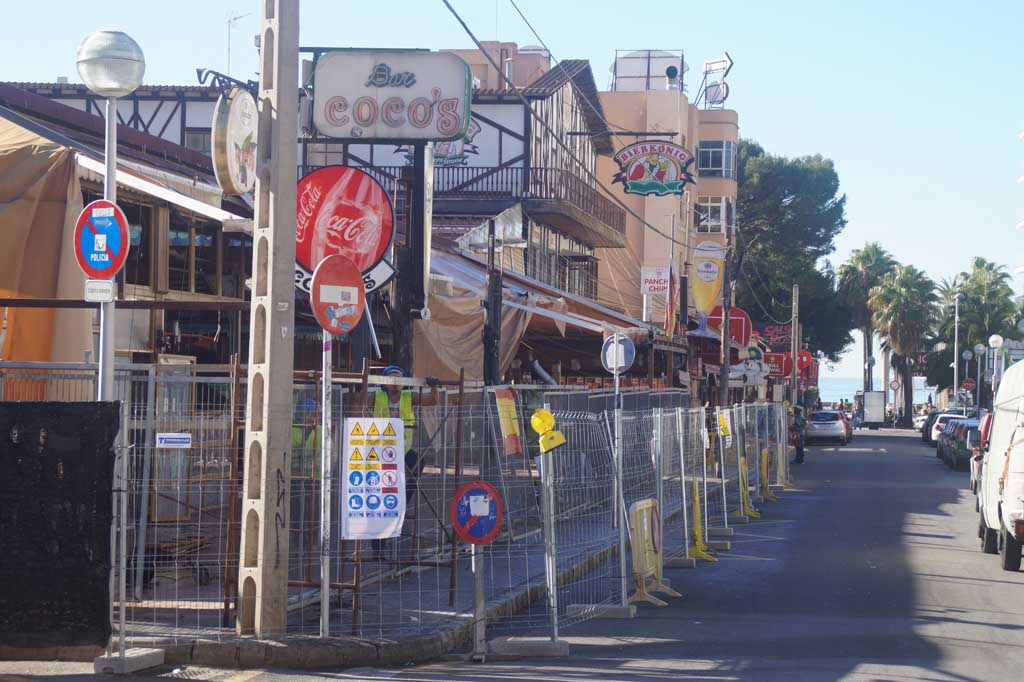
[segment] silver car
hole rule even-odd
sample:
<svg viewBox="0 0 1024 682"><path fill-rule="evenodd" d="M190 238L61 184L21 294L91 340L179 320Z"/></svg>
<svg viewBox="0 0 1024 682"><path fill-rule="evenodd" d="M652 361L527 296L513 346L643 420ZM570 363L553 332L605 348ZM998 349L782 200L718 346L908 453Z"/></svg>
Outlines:
<svg viewBox="0 0 1024 682"><path fill-rule="evenodd" d="M814 413L808 419L805 434L805 441L810 442L815 440L822 441L835 441L845 446L848 441L848 434L845 421L839 411L829 410L822 410Z"/></svg>

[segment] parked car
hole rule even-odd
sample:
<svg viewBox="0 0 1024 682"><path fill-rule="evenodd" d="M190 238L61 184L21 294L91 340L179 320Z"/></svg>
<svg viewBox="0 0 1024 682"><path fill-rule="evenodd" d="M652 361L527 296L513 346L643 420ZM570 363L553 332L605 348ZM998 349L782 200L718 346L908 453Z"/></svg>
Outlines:
<svg viewBox="0 0 1024 682"><path fill-rule="evenodd" d="M951 412L945 412L939 414L931 426L930 443L934 446L938 447L938 438L943 428L950 420L967 418L973 415L966 415L960 412L953 413ZM941 453L937 452L937 456L941 457Z"/></svg>
<svg viewBox="0 0 1024 682"><path fill-rule="evenodd" d="M968 468L973 448L977 447L980 440L979 425L979 420L957 420L951 430L951 436L945 452L944 460L947 466L956 470L964 470Z"/></svg>
<svg viewBox="0 0 1024 682"><path fill-rule="evenodd" d="M951 446L952 436L954 429L962 419L958 418L952 418L947 420L943 420L939 427L938 433L935 438L936 444L936 457L945 463L947 460L947 451Z"/></svg>
<svg viewBox="0 0 1024 682"><path fill-rule="evenodd" d="M805 442L818 441L836 441L845 446L849 441L848 424L839 411L833 410L823 410L814 412L809 418L805 432Z"/></svg>
<svg viewBox="0 0 1024 682"><path fill-rule="evenodd" d="M987 413L980 419L979 434L979 446L973 450L970 462L970 487L973 493L978 494L978 487L980 484L984 453L987 446L992 420L992 413Z"/></svg>
<svg viewBox="0 0 1024 682"><path fill-rule="evenodd" d="M1018 571L1021 564L1024 535L1024 440L1020 436L1021 426L1020 405L1024 395L1024 362L1016 362L1004 374L995 399L990 433L985 450L979 494L980 510L978 532L982 551L993 554L999 553L1003 570Z"/></svg>
<svg viewBox="0 0 1024 682"><path fill-rule="evenodd" d="M913 419L913 428L923 432L923 427L925 422L929 416L928 414L916 414Z"/></svg>

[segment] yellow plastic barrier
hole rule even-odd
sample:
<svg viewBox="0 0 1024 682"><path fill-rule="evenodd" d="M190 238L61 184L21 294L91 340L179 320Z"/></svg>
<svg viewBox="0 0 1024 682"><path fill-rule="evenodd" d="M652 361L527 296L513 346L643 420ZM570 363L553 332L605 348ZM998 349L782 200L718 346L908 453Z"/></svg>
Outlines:
<svg viewBox="0 0 1024 682"><path fill-rule="evenodd" d="M660 510L656 500L648 499L634 502L629 509L629 523L633 572L637 592L628 598L628 603L643 601L659 606L667 606L666 602L653 596L650 592L656 592L673 597L681 597L681 594L673 590L663 583L662 568L662 534ZM652 582L648 585L648 577Z"/></svg>
<svg viewBox="0 0 1024 682"><path fill-rule="evenodd" d="M711 555L709 546L706 544L703 533L702 509L700 500L699 489L697 480L694 480L692 494L692 513L693 535L694 540L693 544L689 546L688 551L689 557L710 562L716 562L717 558Z"/></svg>
<svg viewBox="0 0 1024 682"><path fill-rule="evenodd" d="M778 501L778 499L771 490L769 475L769 452L768 448L761 449L760 466L760 475L762 495L763 499L767 501L774 502Z"/></svg>
<svg viewBox="0 0 1024 682"><path fill-rule="evenodd" d="M741 455L740 460L740 484L741 510L742 515L752 518L761 518L761 514L753 506L750 501L746 457Z"/></svg>

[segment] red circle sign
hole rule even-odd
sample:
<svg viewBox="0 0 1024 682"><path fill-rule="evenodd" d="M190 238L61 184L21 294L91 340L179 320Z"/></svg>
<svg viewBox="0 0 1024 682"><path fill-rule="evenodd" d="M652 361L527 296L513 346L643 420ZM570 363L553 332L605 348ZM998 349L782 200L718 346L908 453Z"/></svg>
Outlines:
<svg viewBox="0 0 1024 682"><path fill-rule="evenodd" d="M748 346L752 332L752 321L748 314L741 308L734 306L730 308L730 318L729 322L730 332L730 336L741 346ZM708 321L710 327L716 330L720 330L722 325L723 309L720 304L714 308L709 316Z"/></svg>
<svg viewBox="0 0 1024 682"><path fill-rule="evenodd" d="M73 240L74 252L79 265L88 278L95 279L112 279L122 267L126 259L130 244L130 236L127 218L121 209L114 203L104 199L90 202L81 212L76 223Z"/></svg>
<svg viewBox="0 0 1024 682"><path fill-rule="evenodd" d="M350 259L341 255L332 255L322 260L313 274L310 301L313 312L318 322L326 332L343 335L352 331L363 314L365 303L365 293L362 274Z"/></svg>
<svg viewBox="0 0 1024 682"><path fill-rule="evenodd" d="M797 359L797 363L798 369L802 370L807 368L811 365L813 361L813 357L809 351L805 350L801 350L798 354Z"/></svg>
<svg viewBox="0 0 1024 682"><path fill-rule="evenodd" d="M449 512L454 532L462 539L472 544L486 544L492 541L500 531L503 518L503 506L500 496L494 487L482 481L474 481L462 485L456 490L449 507Z"/></svg>
<svg viewBox="0 0 1024 682"><path fill-rule="evenodd" d="M976 386L976 380L969 377L964 379L963 384L963 388L969 391L974 389Z"/></svg>
<svg viewBox="0 0 1024 682"><path fill-rule="evenodd" d="M345 256L353 262L360 273L366 273L383 258L391 242L393 231L393 216L390 198L378 182L365 172L357 168L342 166L327 166L313 171L299 180L297 192L296 239L296 258L299 266L311 272L325 257L336 254Z"/></svg>

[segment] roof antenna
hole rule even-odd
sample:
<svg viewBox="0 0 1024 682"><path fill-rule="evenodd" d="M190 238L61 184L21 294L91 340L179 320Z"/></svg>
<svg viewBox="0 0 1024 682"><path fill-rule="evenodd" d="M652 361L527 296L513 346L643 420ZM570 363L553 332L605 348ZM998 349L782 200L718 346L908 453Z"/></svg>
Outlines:
<svg viewBox="0 0 1024 682"><path fill-rule="evenodd" d="M242 19L252 15L253 13L238 14L229 12L226 19L227 29L227 60L226 73L230 76L231 64L231 37L234 25Z"/></svg>

